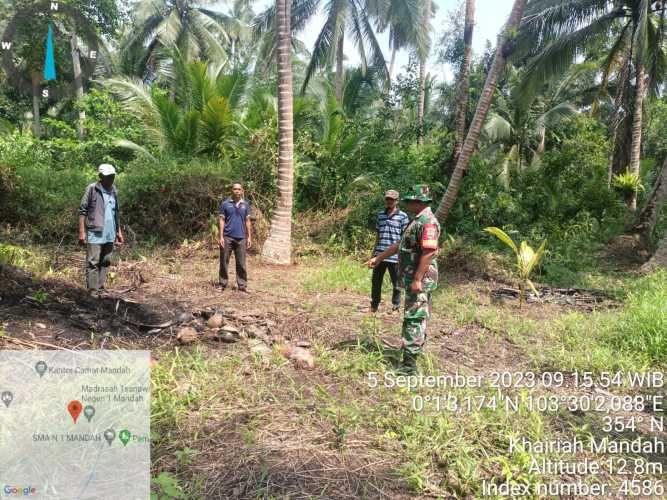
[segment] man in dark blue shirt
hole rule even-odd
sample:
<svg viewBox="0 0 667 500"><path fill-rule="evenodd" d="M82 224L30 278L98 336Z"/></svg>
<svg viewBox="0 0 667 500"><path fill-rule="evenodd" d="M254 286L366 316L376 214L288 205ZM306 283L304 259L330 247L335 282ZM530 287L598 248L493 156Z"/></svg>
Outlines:
<svg viewBox="0 0 667 500"><path fill-rule="evenodd" d="M224 200L219 206L219 238L220 252L219 285L222 290L226 288L228 281L228 275L230 256L233 251L235 257L237 286L239 291L247 292L246 250L251 248L252 242L252 229L250 217L251 213L249 204L243 197L243 187L239 182L232 184L232 196Z"/></svg>
<svg viewBox="0 0 667 500"><path fill-rule="evenodd" d="M377 233L377 239L372 256L377 256L391 246L399 241L403 232L409 224L409 216L398 208L399 193L394 190L390 190L385 193L385 210L378 214L376 227ZM400 307L400 291L397 280L397 255L389 257L381 262L373 269L372 282L371 305L370 310L373 314L377 311L381 298L381 289L385 271L389 271L393 287L392 302L392 311L397 312Z"/></svg>

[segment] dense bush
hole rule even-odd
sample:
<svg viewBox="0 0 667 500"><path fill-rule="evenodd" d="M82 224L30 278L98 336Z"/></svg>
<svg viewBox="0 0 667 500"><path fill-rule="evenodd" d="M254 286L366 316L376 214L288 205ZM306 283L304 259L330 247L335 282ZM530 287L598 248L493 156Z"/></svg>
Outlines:
<svg viewBox="0 0 667 500"><path fill-rule="evenodd" d="M118 177L119 202L122 210L122 223L129 233L139 236L143 240L158 241L162 243L176 241L199 234L210 229L211 217L216 214L219 203L229 192L230 185L233 180L231 169L223 163L195 161L188 163L166 161L156 164L152 161L138 159L127 166L126 171Z"/></svg>
<svg viewBox="0 0 667 500"><path fill-rule="evenodd" d="M123 224L143 237L167 240L191 236L208 228L210 218L222 196L228 192L229 184L234 177L231 167L221 162L194 162L189 163L167 162L156 163L143 159L137 159L124 166L117 179ZM50 142L36 140L31 135L16 135L0 139L0 211L3 223L28 231L31 237L44 241L72 241L76 238L77 217L76 212L86 185L97 179L96 169L91 165L55 167Z"/></svg>
<svg viewBox="0 0 667 500"><path fill-rule="evenodd" d="M0 162L3 166L4 173L0 181L4 184L1 188L0 211L3 223L14 225L26 230L36 239L60 241L62 237L75 230L76 222L72 215L77 207L87 181L93 171L80 168L55 168L51 153L42 141L36 140L33 136L17 134L0 139Z"/></svg>

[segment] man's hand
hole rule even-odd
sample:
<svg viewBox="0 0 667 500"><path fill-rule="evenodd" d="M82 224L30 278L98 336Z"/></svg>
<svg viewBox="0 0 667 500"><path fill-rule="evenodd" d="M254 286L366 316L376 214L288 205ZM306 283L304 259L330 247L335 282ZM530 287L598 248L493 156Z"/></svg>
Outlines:
<svg viewBox="0 0 667 500"><path fill-rule="evenodd" d="M415 279L412 283L410 287L411 292L415 294L421 293L422 291L422 282L421 280L417 280Z"/></svg>
<svg viewBox="0 0 667 500"><path fill-rule="evenodd" d="M249 236L246 241L246 248L249 249L252 247L252 240Z"/></svg>
<svg viewBox="0 0 667 500"><path fill-rule="evenodd" d="M365 266L366 265L370 268L374 268L377 264L377 259L376 257L372 257L372 258L365 262Z"/></svg>
<svg viewBox="0 0 667 500"><path fill-rule="evenodd" d="M224 237L220 237L222 238L219 238L219 243L218 241L220 248L224 248L225 246L225 244Z"/></svg>
<svg viewBox="0 0 667 500"><path fill-rule="evenodd" d="M122 246L124 243L124 237L122 233L120 232L118 232L116 238L116 244L120 246Z"/></svg>
<svg viewBox="0 0 667 500"><path fill-rule="evenodd" d="M85 246L86 244L86 236L85 232L80 232L79 235L78 241L80 246Z"/></svg>

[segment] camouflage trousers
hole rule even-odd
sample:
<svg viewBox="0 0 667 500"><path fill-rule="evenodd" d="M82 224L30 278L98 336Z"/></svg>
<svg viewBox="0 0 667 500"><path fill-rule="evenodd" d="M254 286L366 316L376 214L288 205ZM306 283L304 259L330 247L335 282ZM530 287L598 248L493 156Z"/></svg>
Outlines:
<svg viewBox="0 0 667 500"><path fill-rule="evenodd" d="M403 349L412 354L420 354L423 346L426 340L426 333L427 323L431 315L431 292L422 292L416 295L407 288L405 292L405 304L403 324L402 327Z"/></svg>

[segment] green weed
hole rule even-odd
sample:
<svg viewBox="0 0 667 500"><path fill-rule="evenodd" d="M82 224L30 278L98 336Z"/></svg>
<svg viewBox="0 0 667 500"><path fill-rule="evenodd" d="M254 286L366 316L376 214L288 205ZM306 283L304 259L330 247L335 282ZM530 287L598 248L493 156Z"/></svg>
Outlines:
<svg viewBox="0 0 667 500"><path fill-rule="evenodd" d="M371 285L371 272L368 268L364 266L362 260L356 261L348 257L340 257L340 258L324 261L319 261L318 264L311 266L304 272L302 281L305 292L318 292L349 291L361 294L369 294Z"/></svg>
<svg viewBox="0 0 667 500"><path fill-rule="evenodd" d="M151 500L177 500L189 498L185 494L179 480L171 474L167 472L161 472L158 476L153 478L152 481L153 488L158 491L151 492Z"/></svg>
<svg viewBox="0 0 667 500"><path fill-rule="evenodd" d="M197 450L192 449L188 447L186 447L181 450L174 451L174 453L180 465L185 466L192 464L192 458L199 453Z"/></svg>

